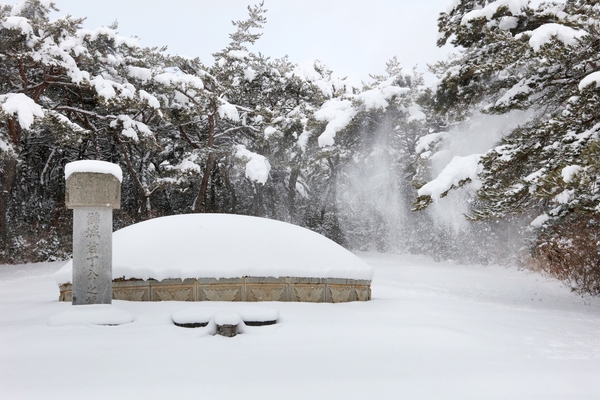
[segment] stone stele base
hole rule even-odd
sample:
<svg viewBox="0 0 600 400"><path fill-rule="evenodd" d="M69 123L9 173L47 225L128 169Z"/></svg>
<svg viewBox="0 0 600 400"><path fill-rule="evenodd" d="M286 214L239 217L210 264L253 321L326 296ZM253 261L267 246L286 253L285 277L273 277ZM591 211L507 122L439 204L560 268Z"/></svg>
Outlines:
<svg viewBox="0 0 600 400"><path fill-rule="evenodd" d="M336 279L332 278L301 278L287 277L281 278L259 277L245 277L228 279L201 278L195 279L168 279L160 281L152 279L147 280L129 279L114 279L112 287L113 293L112 298L116 300L143 301L220 301L232 302L239 301L247 302L270 301L328 303L337 303L355 301L367 301L371 299L371 280ZM59 301L72 301L72 284L60 284L60 292Z"/></svg>

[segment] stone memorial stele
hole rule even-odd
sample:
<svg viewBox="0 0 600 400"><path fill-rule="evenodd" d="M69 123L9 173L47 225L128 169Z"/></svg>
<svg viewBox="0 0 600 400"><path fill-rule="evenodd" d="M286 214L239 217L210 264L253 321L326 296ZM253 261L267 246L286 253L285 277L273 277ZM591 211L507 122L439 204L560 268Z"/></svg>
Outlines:
<svg viewBox="0 0 600 400"><path fill-rule="evenodd" d="M120 209L121 187L121 170L119 166L107 162L86 160L69 163L65 168L66 188L66 207L73 210L73 254L72 305L101 304L112 304L112 209Z"/></svg>

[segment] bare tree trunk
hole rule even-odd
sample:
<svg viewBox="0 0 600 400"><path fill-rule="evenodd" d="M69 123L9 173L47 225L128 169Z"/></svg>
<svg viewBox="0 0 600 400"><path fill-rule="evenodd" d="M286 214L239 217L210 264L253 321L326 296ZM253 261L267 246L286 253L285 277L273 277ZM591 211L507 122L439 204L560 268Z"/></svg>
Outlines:
<svg viewBox="0 0 600 400"><path fill-rule="evenodd" d="M222 170L222 174L224 181L224 182L230 193L231 199L230 210L228 210L232 213L236 213L237 203L237 198L236 196L235 189L233 186L229 177L229 170L227 167Z"/></svg>
<svg viewBox="0 0 600 400"><path fill-rule="evenodd" d="M119 134L115 134L115 139L118 144L122 154L125 161L126 166L131 178L138 189L140 193L141 197L140 211L139 216L142 220L150 219L151 215L151 208L150 197L152 194L143 183L131 160L128 149L121 139L120 140Z"/></svg>
<svg viewBox="0 0 600 400"><path fill-rule="evenodd" d="M327 211L331 212L331 226L329 227L327 237L341 245L345 245L345 239L339 223L339 213L337 201L338 166L339 164L337 158L334 162L329 156L327 159L331 172L328 192L321 211L321 222L324 223Z"/></svg>
<svg viewBox="0 0 600 400"><path fill-rule="evenodd" d="M8 211L9 201L16 174L16 169L17 161L12 159L0 161L0 184L0 240L1 246L6 253L8 253L9 247L8 224Z"/></svg>
<svg viewBox="0 0 600 400"><path fill-rule="evenodd" d="M216 155L212 150L214 145L215 133L215 119L214 114L209 116L208 123L209 121L209 137L207 145L209 152L199 192L195 200L194 209L195 212L202 213L206 212L206 205L208 186L210 178L216 159Z"/></svg>
<svg viewBox="0 0 600 400"><path fill-rule="evenodd" d="M254 216L261 217L265 217L264 196L263 189L262 185L256 182L251 182L254 189Z"/></svg>
<svg viewBox="0 0 600 400"><path fill-rule="evenodd" d="M9 201L16 175L17 160L8 158L4 159L5 160L0 159L0 248L8 254L9 248L8 221L8 215ZM8 119L8 127L11 139L16 148L19 144L19 129L14 119Z"/></svg>
<svg viewBox="0 0 600 400"><path fill-rule="evenodd" d="M300 172L299 168L293 168L290 174L287 191L288 189L287 200L288 216L289 222L295 223L295 212L296 186Z"/></svg>

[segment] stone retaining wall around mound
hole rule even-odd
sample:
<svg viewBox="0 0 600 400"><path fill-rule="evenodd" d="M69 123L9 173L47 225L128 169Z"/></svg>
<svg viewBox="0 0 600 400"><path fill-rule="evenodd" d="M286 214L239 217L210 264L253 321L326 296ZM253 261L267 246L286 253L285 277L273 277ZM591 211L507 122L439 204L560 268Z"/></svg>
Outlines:
<svg viewBox="0 0 600 400"><path fill-rule="evenodd" d="M244 278L220 279L207 278L189 279L168 279L160 281L155 280L119 279L113 280L113 299L117 300L140 301L243 301L247 302L268 301L281 301L325 303L337 303L355 301L367 301L371 299L371 281L367 280L340 279L336 278L300 278L288 277L282 278L260 277L246 277ZM59 301L72 301L72 284L61 284Z"/></svg>

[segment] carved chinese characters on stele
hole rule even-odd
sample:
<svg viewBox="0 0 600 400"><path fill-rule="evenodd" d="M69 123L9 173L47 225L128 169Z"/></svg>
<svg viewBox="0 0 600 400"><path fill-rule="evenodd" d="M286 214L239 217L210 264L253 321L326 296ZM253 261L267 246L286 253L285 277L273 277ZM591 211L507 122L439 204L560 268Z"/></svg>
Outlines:
<svg viewBox="0 0 600 400"><path fill-rule="evenodd" d="M79 161L67 164L65 169L66 183L66 204L68 208L73 209L73 260L72 305L99 304L111 304L112 298L112 210L120 207L120 183L122 176L120 168L114 164L98 161Z"/></svg>
<svg viewBox="0 0 600 400"><path fill-rule="evenodd" d="M112 299L112 209L107 207L74 207L73 242L74 247L73 258L73 305L88 304L110 304Z"/></svg>

